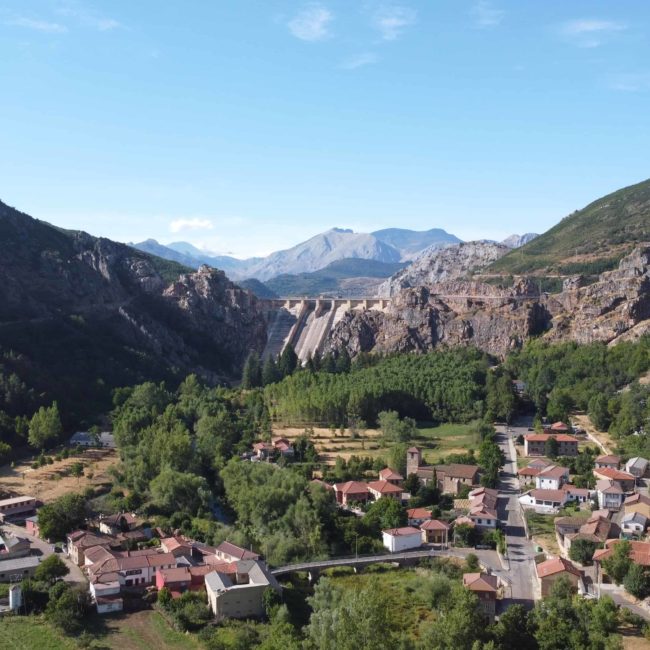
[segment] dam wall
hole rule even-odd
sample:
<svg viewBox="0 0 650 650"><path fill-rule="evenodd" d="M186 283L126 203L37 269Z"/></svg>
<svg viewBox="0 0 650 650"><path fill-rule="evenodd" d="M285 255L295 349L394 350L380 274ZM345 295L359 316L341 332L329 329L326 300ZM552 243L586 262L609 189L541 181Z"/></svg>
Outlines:
<svg viewBox="0 0 650 650"><path fill-rule="evenodd" d="M263 358L270 355L277 357L288 344L292 345L300 361L303 362L317 351L322 352L330 332L348 311L361 311L366 310L385 311L390 305L390 299L382 298L337 299L321 298L286 298L286 299L259 300L267 322L267 343L263 353Z"/></svg>

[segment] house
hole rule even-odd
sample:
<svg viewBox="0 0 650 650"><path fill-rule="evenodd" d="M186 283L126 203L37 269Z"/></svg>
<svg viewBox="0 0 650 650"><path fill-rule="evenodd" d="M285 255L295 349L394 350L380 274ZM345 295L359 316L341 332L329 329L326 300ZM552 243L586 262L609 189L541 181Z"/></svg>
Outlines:
<svg viewBox="0 0 650 650"><path fill-rule="evenodd" d="M479 467L472 465L453 464L432 466L423 466L421 451L418 447L412 447L407 450L407 477L414 473L425 486L435 482L437 488L447 494L458 494L464 485L471 487L479 485Z"/></svg>
<svg viewBox="0 0 650 650"><path fill-rule="evenodd" d="M534 485L536 482L536 478L542 470L529 466L519 469L517 473L519 478L520 484L526 485Z"/></svg>
<svg viewBox="0 0 650 650"><path fill-rule="evenodd" d="M454 464L448 464L446 465L438 465L434 467L438 489L442 492L448 494L459 494L461 490L464 486L473 487L479 485L479 474L480 468L474 465Z"/></svg>
<svg viewBox="0 0 650 650"><path fill-rule="evenodd" d="M496 608L496 602L498 591L498 578L494 575L483 573L465 573L463 576L463 586L467 589L475 594L479 602L479 607L485 618L488 625L494 623Z"/></svg>
<svg viewBox="0 0 650 650"><path fill-rule="evenodd" d="M99 531L104 534L109 535L117 535L118 533L130 531L137 527L137 521L135 515L128 513L119 513L109 516L101 517L99 521Z"/></svg>
<svg viewBox="0 0 650 650"><path fill-rule="evenodd" d="M17 516L33 514L41 503L36 498L29 496L18 496L0 500L0 522L16 518Z"/></svg>
<svg viewBox="0 0 650 650"><path fill-rule="evenodd" d="M113 538L88 532L89 531L78 530L67 535L67 551L73 562L79 566L83 566L85 562L84 550L96 546L102 546L107 548L112 544L116 544Z"/></svg>
<svg viewBox="0 0 650 650"><path fill-rule="evenodd" d="M637 564L644 567L650 567L650 542L629 541L630 547L630 551L629 556L633 563ZM603 574L602 561L612 555L614 546L622 541L613 539L605 542L605 548L598 549L594 552L593 559L596 570L596 579L598 583L602 582Z"/></svg>
<svg viewBox="0 0 650 650"><path fill-rule="evenodd" d="M367 484L368 491L375 501L383 497L392 498L401 501L402 493L402 488L385 480L380 480L378 481L373 481Z"/></svg>
<svg viewBox="0 0 650 650"><path fill-rule="evenodd" d="M527 435L524 438L525 456L546 456L546 443L553 437L557 443L557 456L578 456L578 440L573 436L560 433L536 433Z"/></svg>
<svg viewBox="0 0 650 650"><path fill-rule="evenodd" d="M123 611L123 601L122 597L116 595L114 596L97 596L95 599L96 608L98 614L103 614L114 613Z"/></svg>
<svg viewBox="0 0 650 650"><path fill-rule="evenodd" d="M432 519L432 512L425 508L413 508L407 510L408 526L420 526L424 522Z"/></svg>
<svg viewBox="0 0 650 650"><path fill-rule="evenodd" d="M540 510L555 512L564 505L570 499L566 490L551 490L533 489L519 497L519 501L523 506L534 507Z"/></svg>
<svg viewBox="0 0 650 650"><path fill-rule="evenodd" d="M242 560L257 560L261 557L252 551L240 547L227 541L223 541L220 545L216 547L214 554L217 560L227 562L234 562Z"/></svg>
<svg viewBox="0 0 650 650"><path fill-rule="evenodd" d="M111 557L106 557L94 563L88 570L90 581L90 589L92 597L113 595L120 592L122 588L143 588L154 583L156 571L160 570L176 568L178 563L172 554L161 552L157 549L146 549L142 551L113 552ZM106 586L110 587L110 594Z"/></svg>
<svg viewBox="0 0 650 650"><path fill-rule="evenodd" d="M621 533L627 538L634 537L639 538L644 534L648 524L648 518L644 515L638 512L631 512L624 515L621 521Z"/></svg>
<svg viewBox="0 0 650 650"><path fill-rule="evenodd" d="M571 484L565 483L561 489L565 492L567 496L567 500L575 501L582 504L586 503L590 500L592 495L592 491L588 489L584 488L578 488Z"/></svg>
<svg viewBox="0 0 650 650"><path fill-rule="evenodd" d="M169 569L160 569L156 571L155 578L156 589L168 588L174 598L189 590L194 591L205 589L205 575L217 570L223 573L231 574L236 572L236 563L221 563L223 564L213 566L209 565L193 566L179 566Z"/></svg>
<svg viewBox="0 0 650 650"><path fill-rule="evenodd" d="M12 559L25 557L31 553L31 545L30 540L7 533L0 532L0 560Z"/></svg>
<svg viewBox="0 0 650 650"><path fill-rule="evenodd" d="M595 511L579 528L575 534L570 535L565 548L568 550L573 542L580 540L588 541L600 544L611 538L618 538L620 534L620 527L609 518L609 511Z"/></svg>
<svg viewBox="0 0 650 650"><path fill-rule="evenodd" d="M80 446L85 447L99 447L111 449L115 449L116 446L113 434L109 432L103 432L96 434L85 432L76 432L69 440L69 446L72 447Z"/></svg>
<svg viewBox="0 0 650 650"><path fill-rule="evenodd" d="M422 543L436 544L447 547L450 528L449 524L439 520L430 519L423 522L420 526L422 537Z"/></svg>
<svg viewBox="0 0 650 650"><path fill-rule="evenodd" d="M619 483L624 492L633 492L634 490L636 479L632 474L615 469L609 468L595 468L593 471L593 475L599 480L608 480L615 481Z"/></svg>
<svg viewBox="0 0 650 650"><path fill-rule="evenodd" d="M269 572L265 564L258 560L241 560L236 563L236 570L233 574L214 570L204 576L204 580L209 605L215 617L217 622L227 618L243 619L248 618L261 618L265 615L264 600L264 594L267 589L274 589L277 593L281 593L281 588L274 576Z"/></svg>
<svg viewBox="0 0 650 650"><path fill-rule="evenodd" d="M625 492L617 481L606 479L602 479L596 482L596 489L599 509L619 510L623 503L625 498Z"/></svg>
<svg viewBox="0 0 650 650"><path fill-rule="evenodd" d="M581 517L564 516L566 517L557 517L554 521L554 526L558 544L564 551L568 551L573 537L579 532L581 526L585 523L585 519Z"/></svg>
<svg viewBox="0 0 650 650"><path fill-rule="evenodd" d="M354 481L348 481L344 483L338 483L334 485L334 489L337 503L346 506L353 502L365 502L371 497L366 483Z"/></svg>
<svg viewBox="0 0 650 650"><path fill-rule="evenodd" d="M569 470L568 468L556 465L550 465L540 471L535 478L536 489L544 489L559 490L564 483L568 483L569 479Z"/></svg>
<svg viewBox="0 0 650 650"><path fill-rule="evenodd" d="M4 560L0 560L0 582L16 582L26 578L32 577L40 563L40 558L35 556L28 556L26 557L16 558Z"/></svg>
<svg viewBox="0 0 650 650"><path fill-rule="evenodd" d="M601 455L596 458L594 462L596 468L607 468L611 469L618 470L620 466L621 460L620 456L614 455L609 454L607 455Z"/></svg>
<svg viewBox="0 0 650 650"><path fill-rule="evenodd" d="M291 443L287 438L278 438L273 440L273 446L276 452L277 452L282 456L289 457L293 457L295 453L294 448Z"/></svg>
<svg viewBox="0 0 650 650"><path fill-rule="evenodd" d="M470 509L468 516L477 528L493 529L497 528L498 520L497 512L483 505L480 505Z"/></svg>
<svg viewBox="0 0 650 650"><path fill-rule="evenodd" d="M395 528L382 531L383 543L384 547L388 549L391 553L403 551L420 547L422 543L422 532L417 528L408 526L408 527Z"/></svg>
<svg viewBox="0 0 650 650"><path fill-rule="evenodd" d="M387 481L397 486L401 486L403 482L404 478L399 473L395 471L390 468L386 467L379 472L379 479Z"/></svg>
<svg viewBox="0 0 650 650"><path fill-rule="evenodd" d="M190 542L181 537L177 536L176 537L164 538L160 540L160 546L163 551L167 553L171 553L175 557L191 557L192 555L193 548Z"/></svg>
<svg viewBox="0 0 650 650"><path fill-rule="evenodd" d="M642 478L646 476L648 469L648 460L640 457L636 457L629 459L625 465L625 471L637 478Z"/></svg>
<svg viewBox="0 0 650 650"><path fill-rule="evenodd" d="M276 448L270 443L266 442L258 442L253 444L252 448L254 453L258 460L266 460L272 455Z"/></svg>
<svg viewBox="0 0 650 650"><path fill-rule="evenodd" d="M40 537L40 530L38 524L38 515L34 515L29 517L25 518L25 526L27 534L37 537Z"/></svg>
<svg viewBox="0 0 650 650"><path fill-rule="evenodd" d="M552 586L560 577L566 577L577 591L583 589L583 573L568 560L564 558L555 558L543 562L537 565L537 576L541 586L541 593L543 598L549 596L551 592Z"/></svg>
<svg viewBox="0 0 650 650"><path fill-rule="evenodd" d="M624 502L624 508L625 514L633 513L636 512L642 514L647 518L650 519L650 497L640 493L636 493L627 497Z"/></svg>

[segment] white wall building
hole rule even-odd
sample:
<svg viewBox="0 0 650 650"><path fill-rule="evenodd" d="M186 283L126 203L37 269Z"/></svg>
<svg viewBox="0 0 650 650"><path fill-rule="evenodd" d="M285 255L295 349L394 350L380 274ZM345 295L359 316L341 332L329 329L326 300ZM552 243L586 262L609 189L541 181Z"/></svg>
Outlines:
<svg viewBox="0 0 650 650"><path fill-rule="evenodd" d="M408 526L408 527L395 528L382 531L383 541L383 545L392 553L418 548L422 545L421 531L416 528Z"/></svg>

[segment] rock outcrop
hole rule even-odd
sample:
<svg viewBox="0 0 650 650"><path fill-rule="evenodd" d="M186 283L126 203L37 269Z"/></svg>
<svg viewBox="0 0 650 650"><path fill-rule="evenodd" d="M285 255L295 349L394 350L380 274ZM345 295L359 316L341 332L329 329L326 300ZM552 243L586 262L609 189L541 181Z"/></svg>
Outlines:
<svg viewBox="0 0 650 650"><path fill-rule="evenodd" d="M469 273L483 268L506 254L510 249L502 244L478 241L450 245L442 249L438 247L425 251L412 263L380 285L378 292L379 297L391 297L396 295L404 289L422 286L430 286L442 282L466 277Z"/></svg>
<svg viewBox="0 0 650 650"><path fill-rule="evenodd" d="M391 352L398 351L425 351L440 346L473 345L500 358L532 337L540 335L551 341L575 341L581 343L600 341L611 343L636 338L650 331L650 246L643 245L621 260L618 270L602 273L595 283L585 286L583 278L575 277L564 283L563 292L553 295L540 292L536 282L522 278L506 289L479 282L464 280L451 280L404 288L394 295L389 308L383 313L369 311L346 314L332 331L327 348L333 351L344 346L353 355L363 351Z"/></svg>

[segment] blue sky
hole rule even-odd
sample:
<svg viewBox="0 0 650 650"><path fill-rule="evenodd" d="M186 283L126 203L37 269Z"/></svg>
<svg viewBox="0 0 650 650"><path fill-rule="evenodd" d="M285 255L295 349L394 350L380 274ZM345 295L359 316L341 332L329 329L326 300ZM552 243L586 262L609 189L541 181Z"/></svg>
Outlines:
<svg viewBox="0 0 650 650"><path fill-rule="evenodd" d="M0 199L38 218L127 242L153 237L163 242L186 240L216 251L245 256L285 248L334 225L364 231L393 226L421 229L441 227L463 238L500 238L514 232L543 231L567 214L605 193L650 177L650 3L627 0L613 2L549 0L543 2L462 0L394 2L341 0L320 2L229 0L139 1L0 0Z"/></svg>

